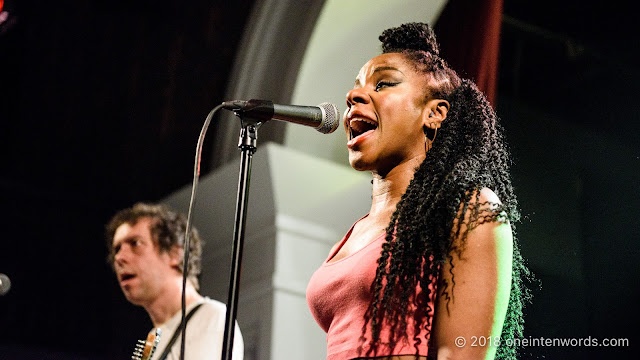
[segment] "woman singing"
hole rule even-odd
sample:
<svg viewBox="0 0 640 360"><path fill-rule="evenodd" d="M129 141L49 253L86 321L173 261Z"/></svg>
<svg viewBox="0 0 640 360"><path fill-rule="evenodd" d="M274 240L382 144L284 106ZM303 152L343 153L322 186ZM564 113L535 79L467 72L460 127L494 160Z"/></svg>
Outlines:
<svg viewBox="0 0 640 360"><path fill-rule="evenodd" d="M369 213L356 222L341 241L334 246L327 259L313 275L307 288L307 298L312 314L327 333L327 359L474 359L515 358L517 351L510 340L522 336L522 309L526 293L521 281L527 273L513 235L513 225L519 218L509 172L510 159L496 114L484 96L471 81L460 78L439 55L438 45L432 30L425 24L411 23L384 31L380 37L383 53L367 62L357 75L353 89L347 93L344 120L350 164L355 170L372 172L372 201Z"/></svg>

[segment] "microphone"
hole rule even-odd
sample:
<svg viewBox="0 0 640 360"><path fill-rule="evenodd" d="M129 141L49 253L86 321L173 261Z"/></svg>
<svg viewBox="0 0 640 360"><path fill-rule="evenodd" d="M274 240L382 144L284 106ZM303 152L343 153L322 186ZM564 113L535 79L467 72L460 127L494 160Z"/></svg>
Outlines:
<svg viewBox="0 0 640 360"><path fill-rule="evenodd" d="M262 100L252 99L250 100L235 100L223 102L222 107L233 112L238 116L242 118L265 122L272 119L290 122L315 128L318 131L325 134L331 133L337 129L339 113L336 105L327 102L314 106L283 105L279 105L267 100Z"/></svg>
<svg viewBox="0 0 640 360"><path fill-rule="evenodd" d="M10 280L8 276L2 273L0 273L0 296L2 296L6 294L10 289L11 288L11 284Z"/></svg>

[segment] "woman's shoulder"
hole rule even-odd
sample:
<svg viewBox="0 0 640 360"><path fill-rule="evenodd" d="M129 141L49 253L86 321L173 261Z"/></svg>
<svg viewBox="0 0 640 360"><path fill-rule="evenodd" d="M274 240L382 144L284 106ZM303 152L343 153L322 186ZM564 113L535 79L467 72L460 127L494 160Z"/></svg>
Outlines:
<svg viewBox="0 0 640 360"><path fill-rule="evenodd" d="M458 235L456 240L463 236L466 242L481 244L487 242L490 244L497 240L511 242L512 238L510 222L504 212L500 210L502 204L499 197L492 189L486 187L479 190L474 191L470 199L467 204L460 204L458 216L454 221L454 226L453 231ZM460 213L465 210L465 214L462 218ZM460 222L461 217L463 221ZM459 228L456 227L460 224Z"/></svg>
<svg viewBox="0 0 640 360"><path fill-rule="evenodd" d="M501 202L497 194L491 189L486 187L476 190L470 191L470 197L468 201L464 202L464 201L459 204L458 212L455 221L454 219L455 224L461 216L463 211L465 211L464 218L466 224L474 212L479 213L492 212L498 209L502 203Z"/></svg>
<svg viewBox="0 0 640 360"><path fill-rule="evenodd" d="M477 191L473 194L478 196L472 196L471 201L476 201L480 204L488 203L493 204L502 204L497 194L491 189L487 187L485 187Z"/></svg>

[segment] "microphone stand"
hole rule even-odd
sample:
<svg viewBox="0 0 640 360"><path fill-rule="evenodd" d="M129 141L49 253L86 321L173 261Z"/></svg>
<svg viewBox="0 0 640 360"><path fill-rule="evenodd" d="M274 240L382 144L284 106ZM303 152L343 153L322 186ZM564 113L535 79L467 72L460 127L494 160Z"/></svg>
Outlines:
<svg viewBox="0 0 640 360"><path fill-rule="evenodd" d="M237 311L241 264L246 222L246 210L248 202L248 191L250 182L252 157L257 149L257 131L262 122L258 119L243 118L241 111L236 111L236 115L241 118L241 127L238 146L241 151L241 162L239 174L238 190L235 219L231 269L230 277L229 288L223 344L222 360L231 360L234 340L235 322Z"/></svg>

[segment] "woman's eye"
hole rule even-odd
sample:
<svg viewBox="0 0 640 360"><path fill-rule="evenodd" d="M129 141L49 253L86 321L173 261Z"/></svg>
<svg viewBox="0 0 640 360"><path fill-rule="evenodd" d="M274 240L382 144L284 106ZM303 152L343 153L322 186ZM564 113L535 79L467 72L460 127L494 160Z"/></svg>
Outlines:
<svg viewBox="0 0 640 360"><path fill-rule="evenodd" d="M398 83L387 82L385 81L381 81L377 83L376 86L375 90L378 91L383 88L385 87L389 87L394 86Z"/></svg>

